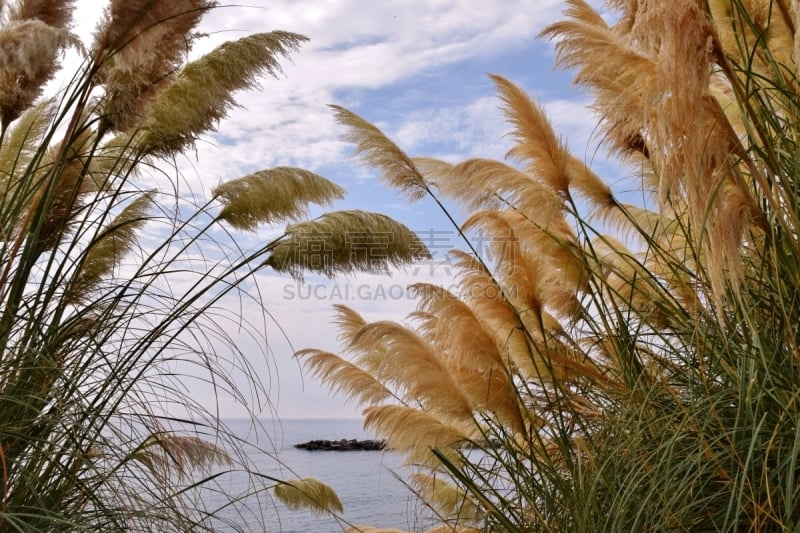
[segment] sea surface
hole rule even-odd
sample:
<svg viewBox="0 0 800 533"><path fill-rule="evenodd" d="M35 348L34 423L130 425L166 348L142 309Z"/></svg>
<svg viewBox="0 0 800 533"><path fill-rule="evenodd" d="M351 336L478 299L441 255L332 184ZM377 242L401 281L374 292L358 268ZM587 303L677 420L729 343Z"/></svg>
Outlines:
<svg viewBox="0 0 800 533"><path fill-rule="evenodd" d="M247 457L260 474L282 479L311 476L329 485L337 492L344 509L341 519L288 509L268 492L246 497L236 507L224 508L217 513L223 519L213 524L221 531L262 531L294 533L321 532L341 532L350 525L363 525L412 531L422 531L434 523L431 512L417 501L404 482L409 472L402 464L402 457L390 451L308 451L297 449L293 445L311 440L370 439L375 436L363 432L361 420L263 420L259 431L254 431L250 420L225 420L227 427L240 438L253 446L247 448ZM216 480L221 491L244 494L250 491L246 473L234 473L221 476ZM207 489L201 497L206 504L221 506L227 501L221 494Z"/></svg>

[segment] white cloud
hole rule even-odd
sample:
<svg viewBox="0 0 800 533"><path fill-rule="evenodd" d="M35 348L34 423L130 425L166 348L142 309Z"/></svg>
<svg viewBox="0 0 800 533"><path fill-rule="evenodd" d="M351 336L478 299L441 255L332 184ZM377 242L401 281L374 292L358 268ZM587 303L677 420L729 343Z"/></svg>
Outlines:
<svg viewBox="0 0 800 533"><path fill-rule="evenodd" d="M278 80L264 79L262 90L240 95L239 100L244 109L235 109L221 126L223 149L201 144L199 151L201 164L213 174L220 175L243 166L262 167L290 163L312 168L342 160L346 147L336 139L340 133L326 104L338 102L343 91L361 88L373 89L387 87L398 81L412 79L421 73L477 57L485 57L529 46L538 31L555 18L561 7L556 0L504 0L491 2L464 0L363 2L358 0L299 2L284 0L252 8L222 8L210 14L204 28L213 36L198 49L204 53L214 44L252 32L278 28L307 35L312 40L283 64L285 75ZM220 32L221 27L236 30Z"/></svg>
<svg viewBox="0 0 800 533"><path fill-rule="evenodd" d="M397 141L405 150L417 155L435 156L453 162L470 157L485 157L502 159L510 144L502 137L508 129L498 108L499 102L494 96L482 96L462 106L430 108L412 112L397 130L396 137ZM431 146L446 147L446 152L431 153L423 151Z"/></svg>
<svg viewBox="0 0 800 533"><path fill-rule="evenodd" d="M572 152L579 156L594 148L598 140L596 130L599 116L589 108L589 101L579 100L556 99L543 101L541 103L557 135L566 141L568 146Z"/></svg>

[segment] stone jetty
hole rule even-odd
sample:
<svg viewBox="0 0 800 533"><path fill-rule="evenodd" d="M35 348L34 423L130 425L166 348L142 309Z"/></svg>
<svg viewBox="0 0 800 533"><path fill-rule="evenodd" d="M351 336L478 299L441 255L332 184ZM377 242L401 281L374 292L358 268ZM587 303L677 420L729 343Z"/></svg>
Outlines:
<svg viewBox="0 0 800 533"><path fill-rule="evenodd" d="M385 441L381 440L370 440L342 439L340 440L314 440L294 445L295 448L311 451L372 451L385 449Z"/></svg>

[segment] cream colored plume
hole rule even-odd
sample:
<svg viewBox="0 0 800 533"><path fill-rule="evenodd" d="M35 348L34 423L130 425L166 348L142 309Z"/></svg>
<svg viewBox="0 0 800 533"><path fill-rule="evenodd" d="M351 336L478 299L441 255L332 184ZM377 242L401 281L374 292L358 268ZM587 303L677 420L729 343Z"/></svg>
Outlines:
<svg viewBox="0 0 800 533"><path fill-rule="evenodd" d="M155 192L148 192L140 195L128 204L95 239L88 247L68 290L67 300L75 302L91 296L91 292L98 287L102 280L112 274L113 270L136 245L136 236L139 229L144 225L148 218L147 214L154 201Z"/></svg>
<svg viewBox="0 0 800 533"><path fill-rule="evenodd" d="M291 510L308 510L316 514L343 512L343 506L336 492L328 485L314 478L306 477L299 479L284 481L275 486L274 491L276 497Z"/></svg>
<svg viewBox="0 0 800 533"><path fill-rule="evenodd" d="M414 488L427 504L431 505L444 520L462 525L470 524L477 525L484 516L480 508L470 495L450 482L443 475L429 474L418 472L411 475L411 483Z"/></svg>
<svg viewBox="0 0 800 533"><path fill-rule="evenodd" d="M97 78L105 86L105 93L98 110L101 116L100 129L123 132L138 126L147 114L151 103L159 93L175 80L175 74L185 59L197 34L193 31L203 15L217 4L206 0L135 1L113 1L106 13L106 18L97 33L94 52L95 60L101 63Z"/></svg>
<svg viewBox="0 0 800 533"><path fill-rule="evenodd" d="M50 26L57 28L69 28L72 21L72 17L75 1L73 0L20 0L8 6L8 20L12 21L17 20L25 20L36 19L41 21Z"/></svg>
<svg viewBox="0 0 800 533"><path fill-rule="evenodd" d="M31 106L40 95L45 85L55 74L59 67L58 56L67 45L77 43L77 39L64 29L52 26L38 19L12 20L0 27L0 126L3 131L27 109Z"/></svg>
<svg viewBox="0 0 800 533"><path fill-rule="evenodd" d="M129 457L147 467L157 478L166 479L170 473L175 472L181 477L185 477L193 469L207 470L216 465L229 465L233 462L227 452L216 444L197 437L159 432L148 436Z"/></svg>
<svg viewBox="0 0 800 533"><path fill-rule="evenodd" d="M349 273L357 271L382 273L393 267L403 266L425 258L430 258L430 253L420 239L405 226L384 215L357 210L329 212L314 220L301 222L287 226L284 237L271 247L271 254L264 264L278 271L286 272L301 280L303 271L314 271L330 277L337 273Z"/></svg>
<svg viewBox="0 0 800 533"><path fill-rule="evenodd" d="M271 223L282 220L308 217L307 203L330 205L333 201L344 197L344 189L325 178L307 170L293 167L278 167L273 169L264 170L225 182L215 188L211 194L224 205L217 218L226 221L236 228L246 230L255 230L259 223Z"/></svg>
<svg viewBox="0 0 800 533"><path fill-rule="evenodd" d="M533 222L547 228L550 223L563 217L564 203L553 189L528 174L502 162L489 159L476 158L470 159L453 166L449 173L438 184L443 193L456 199L471 208L495 208L506 205L511 205L526 216Z"/></svg>
<svg viewBox="0 0 800 533"><path fill-rule="evenodd" d="M225 43L199 59L187 64L180 72L174 82L160 93L153 102L148 115L142 123L143 133L138 139L139 149L145 154L166 155L175 154L193 144L199 135L213 131L218 122L234 104L233 93L238 90L253 88L259 76L265 74L278 75L281 71L278 59L297 49L306 38L297 34L281 31L246 36L238 40Z"/></svg>
<svg viewBox="0 0 800 533"><path fill-rule="evenodd" d="M472 430L468 427L461 427L448 420L441 420L426 412L412 407L388 404L368 407L364 412L364 427L386 438L388 448L406 453L408 463L419 462L434 465L439 463L430 450L435 448L443 451L456 449L468 443Z"/></svg>

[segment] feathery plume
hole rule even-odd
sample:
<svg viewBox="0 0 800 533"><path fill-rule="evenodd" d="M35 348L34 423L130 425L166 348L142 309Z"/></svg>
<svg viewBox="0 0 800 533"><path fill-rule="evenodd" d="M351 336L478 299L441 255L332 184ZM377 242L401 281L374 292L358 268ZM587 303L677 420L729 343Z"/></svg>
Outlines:
<svg viewBox="0 0 800 533"><path fill-rule="evenodd" d="M566 167L566 171L568 178L570 189L575 189L580 195L588 200L600 211L600 215L605 212L618 206L610 187L598 176L582 161L575 157L570 155Z"/></svg>
<svg viewBox="0 0 800 533"><path fill-rule="evenodd" d="M52 79L59 66L58 55L66 45L77 41L70 33L63 29L51 26L38 19L12 21L0 27L0 126L4 130L27 109L28 109L39 96L45 83Z"/></svg>
<svg viewBox="0 0 800 533"><path fill-rule="evenodd" d="M524 91L504 78L496 75L490 75L498 88L503 105L502 110L513 127L511 135L516 141L514 147L508 152L508 156L517 158L527 163L526 170L561 196L565 196L568 190L567 165L571 157L564 144L556 135L542 107L533 102Z"/></svg>
<svg viewBox="0 0 800 533"><path fill-rule="evenodd" d="M350 349L365 351L379 350L382 355L381 366L377 375L382 381L394 384L396 389L402 391L407 402L421 405L426 410L444 419L469 424L473 419L472 414L473 406L451 374L428 343L412 331L396 323L388 321L380 321L365 325L352 340Z"/></svg>
<svg viewBox="0 0 800 533"><path fill-rule="evenodd" d="M427 338L437 350L441 351L443 356L464 363L468 362L479 368L488 368L503 363L491 337L484 329L471 307L443 287L426 283L418 283L408 286L408 293L418 301L417 309L448 325L449 326L432 328L431 333L436 336Z"/></svg>
<svg viewBox="0 0 800 533"><path fill-rule="evenodd" d="M332 322L336 325L340 332L338 338L341 342L349 344L351 340L363 326L367 324L366 320L354 310L342 304L334 304L335 314Z"/></svg>
<svg viewBox="0 0 800 533"><path fill-rule="evenodd" d="M415 472L410 476L412 485L425 502L433 506L439 516L443 517L447 521L452 521L462 525L478 523L484 516L479 506L470 495L444 479L441 475L433 475L420 472ZM452 525L449 531L453 530Z"/></svg>
<svg viewBox="0 0 800 533"><path fill-rule="evenodd" d="M528 175L504 163L489 159L474 158L464 161L454 166L448 176L439 184L442 192L462 202L470 208L497 207L501 202L506 202L524 214L532 221L544 227L563 216L564 206L563 200L558 197L553 189Z"/></svg>
<svg viewBox="0 0 800 533"><path fill-rule="evenodd" d="M512 226L501 211L483 210L473 214L462 224L462 231L467 232L477 228L487 235L489 253L494 263L494 274L500 284L504 289L504 293L512 307L520 313L532 312L538 315L541 311L543 306L539 289L539 281L543 275L541 255L523 253L519 239Z"/></svg>
<svg viewBox="0 0 800 533"><path fill-rule="evenodd" d="M357 313L346 305L335 304L336 313L332 319L339 332L337 337L344 351L353 356L355 364L360 368L371 374L384 383L383 369L385 362L385 349L382 345L364 346L357 346L354 340L358 337L359 333L368 323Z"/></svg>
<svg viewBox="0 0 800 533"><path fill-rule="evenodd" d="M438 353L439 357L472 403L485 416L495 416L514 431L521 431L524 427L510 371L506 366L493 338L469 306L442 287L421 283L409 286L409 293L418 300L418 311L411 316L424 322L418 329Z"/></svg>
<svg viewBox="0 0 800 533"><path fill-rule="evenodd" d="M155 54L164 53L156 51L156 45L177 45L178 49L185 49L187 42L180 42L185 38L191 41L192 37L190 33L205 13L217 5L217 1L207 0L172 0L168 2L153 0L112 0L95 32L93 49L96 59L106 54L113 54L113 61L116 68L132 70L138 65L145 65Z"/></svg>
<svg viewBox="0 0 800 533"><path fill-rule="evenodd" d="M37 19L52 27L67 29L71 23L74 4L74 0L20 0L8 8L8 21Z"/></svg>
<svg viewBox="0 0 800 533"><path fill-rule="evenodd" d="M337 273L347 273L358 271L383 273L390 267L397 267L430 257L430 253L420 239L405 226L384 215L357 210L327 213L314 220L297 223L288 226L284 236L271 249L271 254L264 264L278 271L285 272L300 280L305 269L331 277Z"/></svg>
<svg viewBox="0 0 800 533"><path fill-rule="evenodd" d="M504 296L503 290L486 270L483 265L470 255L458 250L452 250L450 254L457 273L456 278L461 286L470 287L462 297L492 336L505 364L511 373L518 373L526 378L535 377L537 373L534 353L527 337L523 332L525 327ZM549 321L544 327L555 327ZM542 328L535 326L530 331L535 331ZM549 315L542 313L542 321ZM551 321L560 329L558 321Z"/></svg>
<svg viewBox="0 0 800 533"><path fill-rule="evenodd" d="M648 247L648 253L643 263L646 269L664 281L675 295L681 297L684 308L696 311L700 309L701 304L692 279L698 267L698 259L703 263L703 251L690 248L690 236L679 218L671 218L667 214L655 212L632 205L622 204L618 210L609 211L610 216L605 219L610 225L624 235L638 237L642 244Z"/></svg>
<svg viewBox="0 0 800 533"><path fill-rule="evenodd" d="M578 69L574 83L591 87L595 93L593 107L597 109L602 119L606 135L605 139L611 148L623 155L632 151L647 151L647 136L642 113L644 92L651 86L656 75L656 66L652 59L628 47L618 32L611 29L597 12L583 0L568 0L567 19L553 24L544 29L540 35L556 40L557 64L567 69ZM619 24L625 24L624 16Z"/></svg>
<svg viewBox="0 0 800 533"><path fill-rule="evenodd" d="M67 301L76 302L88 296L91 291L97 287L104 277L108 276L134 246L137 231L143 226L147 219L147 213L153 202L154 192L148 192L140 195L123 209L89 246L77 272L68 290Z"/></svg>
<svg viewBox="0 0 800 533"><path fill-rule="evenodd" d="M162 90L174 81L176 73L189 50L196 36L192 31L206 12L216 6L216 2L204 0L175 0L168 2L112 2L103 26L96 36L95 55L102 63L97 79L105 85L106 91L98 110L101 117L100 130L127 131L138 125L146 115L151 103ZM99 58L104 52L110 55L104 59Z"/></svg>
<svg viewBox="0 0 800 533"><path fill-rule="evenodd" d="M238 90L253 88L259 76L266 73L277 76L281 71L278 59L297 49L306 38L290 32L275 31L268 33L254 34L235 41L225 43L203 57L186 65L181 71L174 82L160 93L153 102L148 115L142 124L143 132L139 140L139 148L144 154L165 155L174 154L191 145L200 134L212 131L218 122L234 104L232 93Z"/></svg>
<svg viewBox="0 0 800 533"><path fill-rule="evenodd" d="M431 450L435 448L443 450L449 448L453 449L461 446L469 440L468 432L453 424L439 420L430 414L412 407L397 405L381 405L368 407L365 411L364 428L372 429L387 440L387 448L403 452L408 452L408 460L412 462L416 460L429 463L434 459Z"/></svg>
<svg viewBox="0 0 800 533"><path fill-rule="evenodd" d="M570 154L565 144L557 137L543 108L532 100L523 90L500 76L491 75L501 94L505 116L514 128L511 135L516 141L515 146L509 151L508 155L527 162L527 172L549 186L561 196L566 197L569 189L574 187L584 196L593 201L600 207L614 206L613 196L607 185L582 162Z"/></svg>
<svg viewBox="0 0 800 533"><path fill-rule="evenodd" d="M660 205L668 205L675 197L684 197L687 203L690 226L695 234L694 241L709 249L706 257L709 277L714 293L719 297L728 285L737 288L741 280L741 267L739 263L739 249L745 232L760 210L733 171L737 142L716 99L711 94L714 30L703 9L692 0L682 0L667 8L660 6L650 16L659 22L658 30L664 37L659 41L656 82L644 104L652 108L650 129L653 140L662 149L652 155L660 173L659 195Z"/></svg>
<svg viewBox="0 0 800 533"><path fill-rule="evenodd" d="M14 189L18 188L25 177L31 175L25 174L31 161L40 153L42 137L54 116L54 105L52 100L45 100L25 111L7 132L0 149L0 201L17 201L18 198L23 205L29 203L15 196ZM4 218L12 210L7 207L0 206Z"/></svg>
<svg viewBox="0 0 800 533"><path fill-rule="evenodd" d="M428 157L413 157L411 160L417 170L422 176L426 183L441 189L441 185L447 178L452 171L454 165L450 163L437 159Z"/></svg>
<svg viewBox="0 0 800 533"><path fill-rule="evenodd" d="M464 231L477 226L487 234L488 247L497 269L498 281L503 287L508 299L519 312L531 310L538 314L546 308L565 316L571 316L578 310L577 293L584 288L587 277L575 236L564 219L551 223L547 229L537 226L519 212L508 210L501 211L485 210L474 213L462 226Z"/></svg>
<svg viewBox="0 0 800 533"><path fill-rule="evenodd" d="M348 128L348 132L343 136L346 140L355 144L355 154L359 155L362 161L369 165L382 171L382 179L405 194L410 201L415 201L424 197L429 191L424 178L411 159L379 129L375 126L356 114L340 106L332 105L337 121Z"/></svg>
<svg viewBox="0 0 800 533"><path fill-rule="evenodd" d="M332 353L314 349L304 349L295 353L295 357L302 360L306 368L310 369L310 373L328 386L332 392L343 394L345 398L351 399L355 398L358 404L375 404L392 397L391 392L370 373Z"/></svg>
<svg viewBox="0 0 800 533"><path fill-rule="evenodd" d="M236 179L225 182L213 190L212 195L223 203L223 208L217 218L226 221L236 228L254 231L259 223L271 223L281 220L308 217L307 203L330 205L334 200L344 198L344 190L329 180L310 171L293 167L278 167L270 170L264 170Z"/></svg>
<svg viewBox="0 0 800 533"><path fill-rule="evenodd" d="M663 149L651 153L660 171L660 204L667 204L669 198L680 195L681 186L685 187L690 198L700 197L701 189L708 187L708 183L699 183L709 170L725 163L731 148L726 137L721 134L722 128L714 127L717 121L708 104L711 69L711 54L712 30L705 15L694 0L680 0L665 8L659 8L648 16L654 31L662 36L657 52L655 81L645 93L644 105L652 111L647 118L648 132L655 144ZM702 193L703 201L708 197Z"/></svg>
<svg viewBox="0 0 800 533"><path fill-rule="evenodd" d="M796 3L790 8L783 2L743 1L737 5L730 0L708 0L708 11L711 16L721 52L730 57L740 56L743 49L750 50L747 68L770 79L777 73L785 83L790 83L796 91L798 86L790 81L792 76L796 75L796 57L795 52L797 9ZM746 75L744 70L738 73L744 83ZM778 74L776 68L782 71Z"/></svg>
<svg viewBox="0 0 800 533"><path fill-rule="evenodd" d="M87 169L87 186L91 185L94 191L106 190L109 185L118 177L125 179L137 176L140 171L139 166L140 161L132 149L133 139L127 135L119 135L110 139L97 148Z"/></svg>
<svg viewBox="0 0 800 533"><path fill-rule="evenodd" d="M316 514L343 512L343 506L335 491L328 485L314 478L306 477L294 480L281 481L274 489L275 496L291 510L297 510L304 509Z"/></svg>
<svg viewBox="0 0 800 533"><path fill-rule="evenodd" d="M49 150L41 167L46 171L46 175L31 203L31 209L43 211L43 220L38 231L40 250L49 250L55 247L68 232L68 227L80 206L79 198L87 190L84 186L86 169L90 147L93 141L93 131L85 128L72 140L62 142L67 144L66 149L59 145ZM54 159L60 156L60 162Z"/></svg>
<svg viewBox="0 0 800 533"><path fill-rule="evenodd" d="M504 297L504 290L477 259L473 256L460 250L450 250L449 255L452 259L454 267L457 273L456 278L461 286L470 287L467 291L460 295L464 302L471 307L478 318L487 320L487 324L497 319L502 323L508 322L510 329L519 329L519 323ZM490 327L489 331L494 335L494 328Z"/></svg>
<svg viewBox="0 0 800 533"><path fill-rule="evenodd" d="M180 477L187 476L189 470L197 468L208 469L215 465L228 465L232 463L231 459L227 452L215 444L198 437L178 435L160 432L149 435L129 457L146 466L157 478L166 479L170 472L176 471Z"/></svg>
<svg viewBox="0 0 800 533"><path fill-rule="evenodd" d="M605 272L606 278L604 285L609 288L609 297L623 305L633 310L648 323L663 327L667 320L664 311L667 305L664 289L645 267L625 245L607 234L594 239L591 243L600 266L595 272Z"/></svg>

